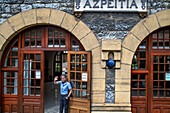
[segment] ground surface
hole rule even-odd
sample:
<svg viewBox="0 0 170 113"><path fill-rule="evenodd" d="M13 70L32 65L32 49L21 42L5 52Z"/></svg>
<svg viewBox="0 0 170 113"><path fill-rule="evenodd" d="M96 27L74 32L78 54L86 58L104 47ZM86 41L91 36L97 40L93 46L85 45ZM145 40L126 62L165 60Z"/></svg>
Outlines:
<svg viewBox="0 0 170 113"><path fill-rule="evenodd" d="M59 101L60 97L59 89L59 85L54 85L53 82L47 82L46 84L45 82L45 86L44 101L44 106L45 104L44 109L45 113L59 113L59 103L60 105Z"/></svg>

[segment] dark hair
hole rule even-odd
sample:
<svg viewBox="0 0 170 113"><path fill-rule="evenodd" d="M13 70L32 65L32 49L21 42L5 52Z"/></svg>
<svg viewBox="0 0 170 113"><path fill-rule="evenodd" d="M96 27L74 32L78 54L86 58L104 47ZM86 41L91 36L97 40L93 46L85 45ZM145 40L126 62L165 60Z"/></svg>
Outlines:
<svg viewBox="0 0 170 113"><path fill-rule="evenodd" d="M63 74L59 77L62 78L64 76L66 79L67 81L67 75L65 74Z"/></svg>

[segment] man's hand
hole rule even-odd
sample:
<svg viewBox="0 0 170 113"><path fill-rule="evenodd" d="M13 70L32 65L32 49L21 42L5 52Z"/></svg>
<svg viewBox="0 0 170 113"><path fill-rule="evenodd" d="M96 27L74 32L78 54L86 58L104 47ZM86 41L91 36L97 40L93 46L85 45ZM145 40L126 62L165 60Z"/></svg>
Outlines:
<svg viewBox="0 0 170 113"><path fill-rule="evenodd" d="M59 84L58 77L57 75L54 79L54 84Z"/></svg>
<svg viewBox="0 0 170 113"><path fill-rule="evenodd" d="M58 81L58 76L57 76L53 79L56 81Z"/></svg>
<svg viewBox="0 0 170 113"><path fill-rule="evenodd" d="M68 97L70 97L72 92L72 89L69 89L69 93L67 97L66 98L67 101Z"/></svg>

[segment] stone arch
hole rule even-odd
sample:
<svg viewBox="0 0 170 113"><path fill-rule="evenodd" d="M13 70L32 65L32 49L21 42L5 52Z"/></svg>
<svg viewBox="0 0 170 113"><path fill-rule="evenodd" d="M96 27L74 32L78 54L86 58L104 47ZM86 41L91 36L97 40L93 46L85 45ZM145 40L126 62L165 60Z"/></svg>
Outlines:
<svg viewBox="0 0 170 113"><path fill-rule="evenodd" d="M82 21L67 13L62 11L53 9L45 8L43 8L39 9L34 9L19 13L14 16L13 16L8 19L2 24L0 26L0 59L6 46L15 35L27 28L30 27L38 25L54 25L62 28L73 34L82 44L84 47L86 51L91 50L92 52L92 57L99 56L100 52L100 46L99 42L93 33L89 28L89 27L82 22ZM100 61L101 60L97 58L92 60L92 63L99 63Z"/></svg>
<svg viewBox="0 0 170 113"><path fill-rule="evenodd" d="M133 28L129 33L124 40L122 44L122 48L121 69L121 73L119 78L122 79L122 78L127 81L126 82L128 85L126 91L128 94L129 95L127 100L125 101L129 103L130 103L130 91L131 69L131 65L133 57L134 54L139 45L142 41L143 40L150 34L154 31L158 29L163 27L170 26L170 9L166 9L168 10L161 11L157 13L153 14L146 18L142 20L134 27Z"/></svg>

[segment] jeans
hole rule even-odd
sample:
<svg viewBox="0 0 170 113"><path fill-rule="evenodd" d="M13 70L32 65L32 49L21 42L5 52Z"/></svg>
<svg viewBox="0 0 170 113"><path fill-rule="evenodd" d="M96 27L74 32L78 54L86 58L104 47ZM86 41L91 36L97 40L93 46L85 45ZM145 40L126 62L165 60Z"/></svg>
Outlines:
<svg viewBox="0 0 170 113"><path fill-rule="evenodd" d="M69 102L69 98L67 99L66 100L67 95L61 95L60 98L60 109L59 113L63 113L63 107L65 112L66 113L68 113Z"/></svg>

